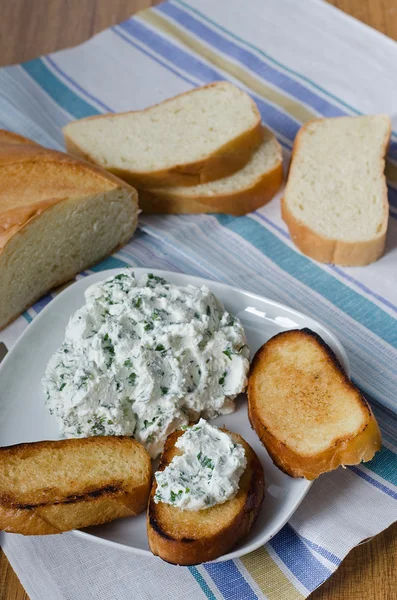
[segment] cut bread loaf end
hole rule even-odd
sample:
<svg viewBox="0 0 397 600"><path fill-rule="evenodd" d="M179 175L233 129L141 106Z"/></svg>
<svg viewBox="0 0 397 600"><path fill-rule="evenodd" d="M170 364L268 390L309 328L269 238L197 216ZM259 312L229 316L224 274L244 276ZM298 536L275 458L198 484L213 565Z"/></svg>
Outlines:
<svg viewBox="0 0 397 600"><path fill-rule="evenodd" d="M224 503L199 511L184 510L165 503L155 503L154 498L157 487L156 480L152 486L147 515L147 525L149 546L152 553L173 564L184 565L192 565L213 560L225 554L235 546L239 540L249 533L259 513L264 497L264 475L262 466L252 448L237 434L223 430L230 435L235 442L244 446L248 466L241 477L237 495ZM167 438L159 469L163 471L179 451L174 445L183 431L176 431Z"/></svg>
<svg viewBox="0 0 397 600"><path fill-rule="evenodd" d="M272 338L258 350L252 363L248 386L249 420L276 465L284 472L294 477L304 477L310 480L317 478L322 473L336 469L339 465L353 465L370 460L381 447L381 437L378 425L369 405L358 389L351 383L332 351L319 336L309 329L285 331Z"/></svg>
<svg viewBox="0 0 397 600"><path fill-rule="evenodd" d="M385 159L391 131L390 118L386 115L346 117L312 120L302 127L294 143L291 166L282 202L282 216L288 227L293 241L302 252L318 261L346 266L362 266L377 260L384 252L388 219L387 187L384 172Z"/></svg>
<svg viewBox="0 0 397 600"><path fill-rule="evenodd" d="M108 114L85 118L70 123L63 128L66 146L69 152L101 166L133 185L142 189L155 187L196 185L228 176L243 167L249 160L262 141L263 133L260 114L255 104L247 94L232 84L220 81L190 91L143 110L118 114Z"/></svg>
<svg viewBox="0 0 397 600"><path fill-rule="evenodd" d="M26 139L7 132L0 132L0 330L49 290L71 279L78 273L103 259L113 251L128 241L136 228L138 208L136 191L114 176L99 168L61 153L44 148Z"/></svg>
<svg viewBox="0 0 397 600"><path fill-rule="evenodd" d="M217 212L239 216L253 211L270 201L280 188L283 178L282 155L281 148L273 134L268 130L264 130L264 139L249 161L242 169L227 177L208 183L187 187L182 186L152 189L139 191L140 206L145 213L204 213Z"/></svg>
<svg viewBox="0 0 397 600"><path fill-rule="evenodd" d="M146 509L151 481L151 461L144 447L130 437L90 437L92 438L36 442L0 448L0 530L27 535L47 535L105 523L118 518L136 515Z"/></svg>

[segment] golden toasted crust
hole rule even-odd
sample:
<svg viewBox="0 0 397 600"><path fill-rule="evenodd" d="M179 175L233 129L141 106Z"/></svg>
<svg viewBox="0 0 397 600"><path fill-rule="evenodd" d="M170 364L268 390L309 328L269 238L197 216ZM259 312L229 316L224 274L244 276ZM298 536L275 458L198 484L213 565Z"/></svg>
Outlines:
<svg viewBox="0 0 397 600"><path fill-rule="evenodd" d="M247 467L240 480L239 489L236 496L223 504L200 511L186 511L164 503L154 503L154 497L157 485L155 480L153 484L147 512L147 528L150 551L169 563L183 565L192 565L216 559L231 550L251 529L259 513L264 497L264 475L262 466L252 448L238 434L222 430L231 435L234 441L244 446L247 460ZM164 470L178 451L175 447L175 443L183 431L176 431L168 437L158 470Z"/></svg>
<svg viewBox="0 0 397 600"><path fill-rule="evenodd" d="M252 107L257 119L256 123L248 130L228 143L223 145L217 152L199 161L176 165L170 168L145 172L136 172L120 169L110 169L110 171L130 184L140 189L175 186L192 186L208 182L228 176L242 168L249 160L254 152L263 140L263 131L260 113L252 100ZM81 149L71 138L68 133L68 124L63 129L65 144L68 152L91 162L96 162L92 156ZM80 120L95 120L135 113L141 113L154 108L152 106L140 111L130 111L116 115L112 113L87 117ZM220 82L215 82L203 87L207 88L216 87ZM155 106L173 101L176 97L172 97ZM178 97L193 93L195 89L176 96Z"/></svg>
<svg viewBox="0 0 397 600"><path fill-rule="evenodd" d="M127 437L91 437L91 438L36 442L0 448L0 469L3 474L0 485L0 530L27 535L47 535L105 523L118 518L136 515L146 509L151 480L151 461L145 449L136 441ZM98 479L89 485L77 478L71 480L70 487L67 491L56 482L56 466L62 452L64 458L66 453L72 474L74 461L81 460L81 450L88 455L93 447L96 451L108 448L126 453L126 460L131 461L130 452L134 450L136 469L140 471L137 477L127 470L123 479L113 479L109 476ZM36 489L27 491L22 487L16 493L15 485L7 487L7 469L12 470L12 463L15 459L28 461L31 466L33 460L37 460L36 469L45 468L49 456L55 468L49 475L48 470L37 473L43 480L41 486ZM30 477L27 471L26 480Z"/></svg>
<svg viewBox="0 0 397 600"><path fill-rule="evenodd" d="M251 212L264 205L272 199L279 189L283 180L283 173L282 162L266 173L250 187L230 194L220 194L212 196L186 196L171 193L166 188L154 190L139 190L140 206L145 213L165 213L172 214L195 213L209 213L216 212L238 216Z"/></svg>
<svg viewBox="0 0 397 600"><path fill-rule="evenodd" d="M4 130L0 130L0 251L12 236L53 205L70 197L75 197L104 192L118 188L124 188L130 190L132 202L137 202L137 192L118 178L99 167L57 151L45 148L28 139Z"/></svg>
<svg viewBox="0 0 397 600"><path fill-rule="evenodd" d="M294 477L304 477L310 480L317 478L322 473L336 469L339 465L351 465L370 460L381 447L381 437L378 425L370 407L358 389L350 381L333 352L317 334L308 329L283 332L273 337L257 351L251 366L248 385L248 409L250 422L276 465L284 472ZM276 361L280 377L289 390L288 402L295 404L304 422L306 410L308 422L306 430L301 432L303 439L307 438L308 442L319 424L327 424L332 410L332 386L328 385L330 378L335 378L340 393L345 393L347 402L362 414L356 429L347 434L343 433L344 423L335 424L334 419L331 428L333 438L329 445L318 452L311 452L309 446L305 452L292 447L297 431L293 423L289 432L284 430L282 440L274 431L280 409L274 401L268 402L263 390L270 387L276 389L280 381L269 371ZM316 344L318 353L318 367L326 373L319 387L318 381L320 376L318 372L312 375L302 374L299 368L292 367L280 358L283 352L288 352L288 345L292 341L295 353L303 352L306 344Z"/></svg>
<svg viewBox="0 0 397 600"><path fill-rule="evenodd" d="M383 255L385 247L389 210L386 180L384 180L383 200L384 214L381 230L372 240L352 242L341 240L331 239L320 235L294 216L288 208L285 196L288 191L288 180L284 196L281 200L281 209L282 217L288 227L292 240L302 253L322 263L329 263L344 266L364 266L376 261ZM290 172L295 168L294 159L300 150L301 140L308 126L317 121L321 121L323 119L313 119L303 125L296 136L293 147L290 168ZM388 137L385 142L380 160L380 172L384 172L384 158L387 152L391 131L391 122Z"/></svg>

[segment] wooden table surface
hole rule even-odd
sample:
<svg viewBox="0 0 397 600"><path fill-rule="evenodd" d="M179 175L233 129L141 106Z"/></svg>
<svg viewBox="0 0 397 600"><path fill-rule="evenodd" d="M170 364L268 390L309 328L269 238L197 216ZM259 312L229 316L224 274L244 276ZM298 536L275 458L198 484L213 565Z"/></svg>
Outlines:
<svg viewBox="0 0 397 600"><path fill-rule="evenodd" d="M24 61L49 52L82 42L100 30L125 19L135 12L156 3L148 0L6 0L1 7L0 30L0 66ZM397 600L397 585L395 572L397 564L397 523L370 542L351 551L335 574L322 586L310 596L310 600ZM331 0L332 4L397 40L397 0ZM5 556L0 549L0 600L29 600Z"/></svg>

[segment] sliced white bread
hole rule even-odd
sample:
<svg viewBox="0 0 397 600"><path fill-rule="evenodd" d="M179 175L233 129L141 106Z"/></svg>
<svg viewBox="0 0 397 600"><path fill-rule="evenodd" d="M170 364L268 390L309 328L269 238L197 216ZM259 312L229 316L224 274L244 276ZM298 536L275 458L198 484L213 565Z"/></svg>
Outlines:
<svg viewBox="0 0 397 600"><path fill-rule="evenodd" d="M27 535L47 535L109 522L117 518L137 515L146 508L150 489L151 477L151 460L143 446L131 438L111 436L36 442L0 448L0 530Z"/></svg>
<svg viewBox="0 0 397 600"><path fill-rule="evenodd" d="M62 153L47 149L25 138L0 130L0 330L50 289L71 279L79 272L101 260L122 244L126 243L135 230L137 219L137 193L133 188L100 168Z"/></svg>
<svg viewBox="0 0 397 600"><path fill-rule="evenodd" d="M103 167L139 188L181 185L195 185L223 177L236 171L246 164L260 143L263 135L260 114L255 104L247 94L232 84L222 81L198 88L141 111L95 116L68 123L63 130L68 151Z"/></svg>
<svg viewBox="0 0 397 600"><path fill-rule="evenodd" d="M321 262L350 266L366 265L378 259L384 251L388 218L387 188L384 173L385 157L391 133L391 123L388 115L348 117L315 120L307 123L301 129L295 141L289 175L282 203L282 216L288 226L293 241L303 253Z"/></svg>
<svg viewBox="0 0 397 600"><path fill-rule="evenodd" d="M273 134L268 130L264 130L264 140L246 165L234 174L218 180L189 187L179 186L139 191L140 207L144 212L153 213L202 213L217 212L235 215L242 215L253 211L270 201L279 189L283 179L282 156L281 148Z"/></svg>

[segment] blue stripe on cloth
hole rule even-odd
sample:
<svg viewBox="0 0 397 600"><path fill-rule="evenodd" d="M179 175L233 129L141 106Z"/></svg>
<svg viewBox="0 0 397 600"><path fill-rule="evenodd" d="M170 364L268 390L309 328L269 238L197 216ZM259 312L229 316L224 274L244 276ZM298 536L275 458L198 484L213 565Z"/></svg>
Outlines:
<svg viewBox="0 0 397 600"><path fill-rule="evenodd" d="M362 468L355 466L349 466L348 468L366 481L370 483L375 487L382 491L389 496L396 500L397 500L397 493L375 479L362 470ZM395 465L395 460L394 463Z"/></svg>
<svg viewBox="0 0 397 600"><path fill-rule="evenodd" d="M207 84L215 81L224 80L230 80L222 72L209 66L194 55L187 52L169 40L148 27L136 19L130 19L120 25L129 35L150 47L161 56L166 56L168 61ZM300 127L300 123L275 105L266 101L261 97L251 92L250 94L256 103L264 121L270 128L284 135L292 142L296 135Z"/></svg>
<svg viewBox="0 0 397 600"><path fill-rule="evenodd" d="M216 600L216 598L203 577L196 567L192 566L193 567L188 567L188 569L199 585L201 589L205 594L208 599L209 600Z"/></svg>
<svg viewBox="0 0 397 600"><path fill-rule="evenodd" d="M331 575L332 571L322 564L310 551L291 526L288 524L281 529L279 533L270 540L269 544L288 568L301 583L305 586L307 590L312 591L316 588Z"/></svg>
<svg viewBox="0 0 397 600"><path fill-rule="evenodd" d="M300 536L303 541L312 549L314 550L323 557L327 559L329 561L336 565L339 565L342 561L342 559L337 556L323 547L313 542L307 538Z"/></svg>
<svg viewBox="0 0 397 600"><path fill-rule="evenodd" d="M50 294L46 294L35 303L32 308L37 314L41 312L51 301L53 299L51 295Z"/></svg>
<svg viewBox="0 0 397 600"><path fill-rule="evenodd" d="M310 90L299 82L287 76L282 72L271 66L252 52L240 46L221 35L212 28L210 28L204 23L170 2L166 2L153 9L166 15L182 25L207 43L223 53L228 55L237 60L243 65L261 77L305 103L309 105L320 113L331 117L344 115L347 112L338 108Z"/></svg>
<svg viewBox="0 0 397 600"><path fill-rule="evenodd" d="M247 582L232 559L221 563L207 563L203 565L206 570L209 574L226 600L258 600L257 596Z"/></svg>
<svg viewBox="0 0 397 600"><path fill-rule="evenodd" d="M28 323L31 323L33 319L32 318L28 312L29 311L24 311L23 316Z"/></svg>
<svg viewBox="0 0 397 600"><path fill-rule="evenodd" d="M97 98L92 95L86 90L81 87L78 83L70 78L57 64L50 56L46 56L44 60L48 62L52 67L55 70L63 77L68 81L81 93L86 96L91 100L98 104L101 108L108 112L113 112L111 109Z"/></svg>
<svg viewBox="0 0 397 600"><path fill-rule="evenodd" d="M181 0L175 0L179 5L184 7L188 11L197 15L202 19L216 27L220 31L224 32L229 37L236 40L247 47L252 49L259 54L275 65L281 68L284 73L289 73L307 83L313 88L318 90L338 104L348 109L344 114L354 113L356 115L361 115L361 112L324 88L309 78L285 65L272 57L257 46L241 38L224 27L220 25L203 13L187 4ZM326 99L315 94L308 88L306 88L307 95L305 101L308 104L316 108L318 102L326 102ZM394 158L397 158L397 142L391 140L390 149ZM327 112L322 113L330 117L333 111L336 107L328 101ZM254 53L250 58L250 63L255 61L253 59L257 58ZM393 136L397 136L397 132L392 131ZM294 79L290 81L297 83ZM317 104L310 104L314 102Z"/></svg>
<svg viewBox="0 0 397 600"><path fill-rule="evenodd" d="M282 269L299 281L326 298L336 306L365 327L380 337L395 348L397 348L397 329L395 319L376 305L335 278L304 256L296 252L284 243L276 236L253 219L249 217L232 217L228 215L214 215L220 224L235 232L258 249Z"/></svg>
<svg viewBox="0 0 397 600"><path fill-rule="evenodd" d="M370 289L359 281L354 278L339 267L331 264L327 266L333 271L343 278L352 283L367 294L370 295L379 301L392 310L397 313L397 306L392 303L388 300ZM269 225L281 234L282 236L291 241L290 234L267 217L260 212L255 210L255 216Z"/></svg>
<svg viewBox="0 0 397 600"><path fill-rule="evenodd" d="M383 446L381 450L375 454L373 459L365 464L365 468L371 471L386 481L397 487L397 455L391 450Z"/></svg>
<svg viewBox="0 0 397 600"><path fill-rule="evenodd" d="M66 110L73 116L77 118L80 118L100 113L96 109L81 98L72 91L51 72L40 58L28 62L22 63L21 67L57 102L57 104Z"/></svg>
<svg viewBox="0 0 397 600"><path fill-rule="evenodd" d="M153 60L186 82L194 86L198 85L194 81L186 77L174 69L166 63L158 58L148 51L144 49L140 46L136 44L128 37L120 31L121 26L122 28L123 23L119 25L112 27L112 31L121 38L128 43L138 50L143 54L149 57Z"/></svg>
<svg viewBox="0 0 397 600"><path fill-rule="evenodd" d="M98 272L111 269L129 267L128 263L120 259L113 256L109 256L98 264L93 266L90 270L94 272Z"/></svg>

